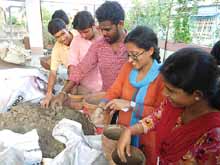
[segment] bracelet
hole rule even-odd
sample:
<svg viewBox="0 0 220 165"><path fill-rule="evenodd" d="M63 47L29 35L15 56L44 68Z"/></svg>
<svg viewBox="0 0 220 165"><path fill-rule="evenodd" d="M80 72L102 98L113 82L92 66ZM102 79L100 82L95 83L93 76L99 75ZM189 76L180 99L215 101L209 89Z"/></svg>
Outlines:
<svg viewBox="0 0 220 165"><path fill-rule="evenodd" d="M146 132L147 134L148 129L145 125L143 121L144 120L140 120L139 122L142 126L145 134Z"/></svg>

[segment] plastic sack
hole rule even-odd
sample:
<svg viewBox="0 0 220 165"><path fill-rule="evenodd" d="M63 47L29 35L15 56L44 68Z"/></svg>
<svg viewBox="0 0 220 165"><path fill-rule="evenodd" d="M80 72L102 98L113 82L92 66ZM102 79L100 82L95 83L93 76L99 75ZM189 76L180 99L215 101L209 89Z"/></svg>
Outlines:
<svg viewBox="0 0 220 165"><path fill-rule="evenodd" d="M3 165L24 165L24 157L23 152L20 151L14 148L10 147L5 147L1 142L0 147L0 164Z"/></svg>
<svg viewBox="0 0 220 165"><path fill-rule="evenodd" d="M24 134L21 134L10 131L11 130L4 130L0 131L0 143L4 146L9 148L13 148L20 152L19 155L22 154L24 158L24 165L35 165L40 164L40 163L42 159L42 154L38 141L39 141L39 137L37 133L36 129L33 130ZM9 165L18 165L13 163ZM9 153L11 154L11 150ZM1 165L1 160L0 162ZM1 159L1 155L0 158Z"/></svg>
<svg viewBox="0 0 220 165"><path fill-rule="evenodd" d="M71 120L65 119L63 119L56 125L53 131L53 137L66 145L66 148L59 154L54 158L50 165L84 165L82 164L90 165L101 164L103 165L108 164L104 157L103 156L101 148L101 136L90 136L85 136L83 133L81 124L77 122ZM97 163L100 162L102 163Z"/></svg>
<svg viewBox="0 0 220 165"><path fill-rule="evenodd" d="M31 59L30 51L25 50L23 47L20 47L11 42L10 43L6 42L1 42L0 47L0 59L2 59L2 60L10 63L19 64L24 64L26 61Z"/></svg>
<svg viewBox="0 0 220 165"><path fill-rule="evenodd" d="M36 69L35 69L13 68L15 69L4 69L0 70L0 92L1 90L0 97L0 112L6 112L10 110L11 106L14 106L22 102L36 100L40 101L40 99L44 97L44 91L46 88L46 84L47 80L45 76L37 69Z"/></svg>

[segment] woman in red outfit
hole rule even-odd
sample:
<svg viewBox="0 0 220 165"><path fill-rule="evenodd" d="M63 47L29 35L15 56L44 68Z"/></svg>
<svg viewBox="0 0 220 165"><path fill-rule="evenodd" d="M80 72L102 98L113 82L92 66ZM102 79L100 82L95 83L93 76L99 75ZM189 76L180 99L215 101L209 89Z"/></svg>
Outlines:
<svg viewBox="0 0 220 165"><path fill-rule="evenodd" d="M143 119L137 124L125 130L121 136L118 145L117 151L121 160L126 161L125 154L126 152L130 156L130 136L138 134L146 133L150 130L155 129L157 133L157 163L162 165L197 164L208 164L212 165L220 163L220 98L220 86L218 78L218 70L214 58L208 53L202 50L195 48L185 48L178 51L169 57L162 66L160 70L163 77L165 85L164 92L167 98L155 112Z"/></svg>
<svg viewBox="0 0 220 165"><path fill-rule="evenodd" d="M110 109L115 111L119 111L117 123L126 126L131 126L137 123L141 119L152 113L155 109L159 106L163 99L162 90L164 85L161 76L159 75L160 61L159 51L158 44L158 40L156 35L153 30L147 27L143 26L138 26L127 35L124 42L128 52L129 61L123 66L117 78L114 83L108 91L105 97L102 101L101 105L106 109ZM144 137L134 136L132 138L132 145L139 147L144 147L145 152L147 152L149 161L153 160L155 151L155 132L153 131Z"/></svg>

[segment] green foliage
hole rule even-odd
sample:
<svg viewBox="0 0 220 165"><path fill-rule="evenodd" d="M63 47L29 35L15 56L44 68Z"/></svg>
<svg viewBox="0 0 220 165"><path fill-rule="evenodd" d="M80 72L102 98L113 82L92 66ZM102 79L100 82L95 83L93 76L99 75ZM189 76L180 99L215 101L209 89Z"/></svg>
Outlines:
<svg viewBox="0 0 220 165"><path fill-rule="evenodd" d="M41 13L42 11L42 17L43 25L47 26L50 20L52 15L49 11L50 10L45 9L47 8L42 7Z"/></svg>
<svg viewBox="0 0 220 165"><path fill-rule="evenodd" d="M188 0L177 0L176 5L176 13L174 17L173 18L173 25L174 33L173 38L175 42L182 42L187 43L191 42L192 38L191 34L190 33L190 27L189 23L190 21L190 17L194 12L194 7L193 5L194 1L190 1L192 2L190 4Z"/></svg>
<svg viewBox="0 0 220 165"><path fill-rule="evenodd" d="M165 39L165 36L168 26L170 27L171 31L173 31L170 36L174 41L187 43L191 42L192 38L190 31L192 27L190 24L190 16L194 14L196 14L197 10L198 2L203 0L165 0L167 1L159 0L132 0L132 6L130 10L128 11L127 15L127 19L125 22L125 26L129 31L133 28L138 25L146 25L150 27L156 32L158 33L158 37L161 39ZM171 8L171 20L169 20L169 11ZM172 6L172 8L169 7Z"/></svg>
<svg viewBox="0 0 220 165"><path fill-rule="evenodd" d="M14 15L13 17L12 15L11 20L12 25L15 25L17 23L17 19Z"/></svg>
<svg viewBox="0 0 220 165"><path fill-rule="evenodd" d="M46 48L51 45L54 45L55 41L54 37L48 32L48 24L50 20L52 15L46 8L42 8L41 13L42 11L42 15L43 31L43 36L44 48Z"/></svg>
<svg viewBox="0 0 220 165"><path fill-rule="evenodd" d="M7 24L11 25L9 24L11 24L15 27L25 27L25 23L24 19L22 19L18 20L16 16L11 16L11 20L9 19L7 20Z"/></svg>
<svg viewBox="0 0 220 165"><path fill-rule="evenodd" d="M125 27L129 30L133 29L135 26L140 25L145 25L151 27L156 32L161 32L164 34L166 30L168 23L168 9L169 11L170 0L166 0L166 3L161 0L153 0L149 1L145 0L144 2L140 0L133 0L132 3L132 8L128 11L127 15L127 19L125 22ZM165 36L160 36L163 37Z"/></svg>

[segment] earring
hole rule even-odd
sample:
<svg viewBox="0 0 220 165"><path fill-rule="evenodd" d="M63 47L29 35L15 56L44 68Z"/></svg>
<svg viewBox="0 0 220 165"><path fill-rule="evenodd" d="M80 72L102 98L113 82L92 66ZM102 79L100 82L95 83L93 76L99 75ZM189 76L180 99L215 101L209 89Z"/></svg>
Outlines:
<svg viewBox="0 0 220 165"><path fill-rule="evenodd" d="M198 101L201 99L199 97L195 97L195 100Z"/></svg>

